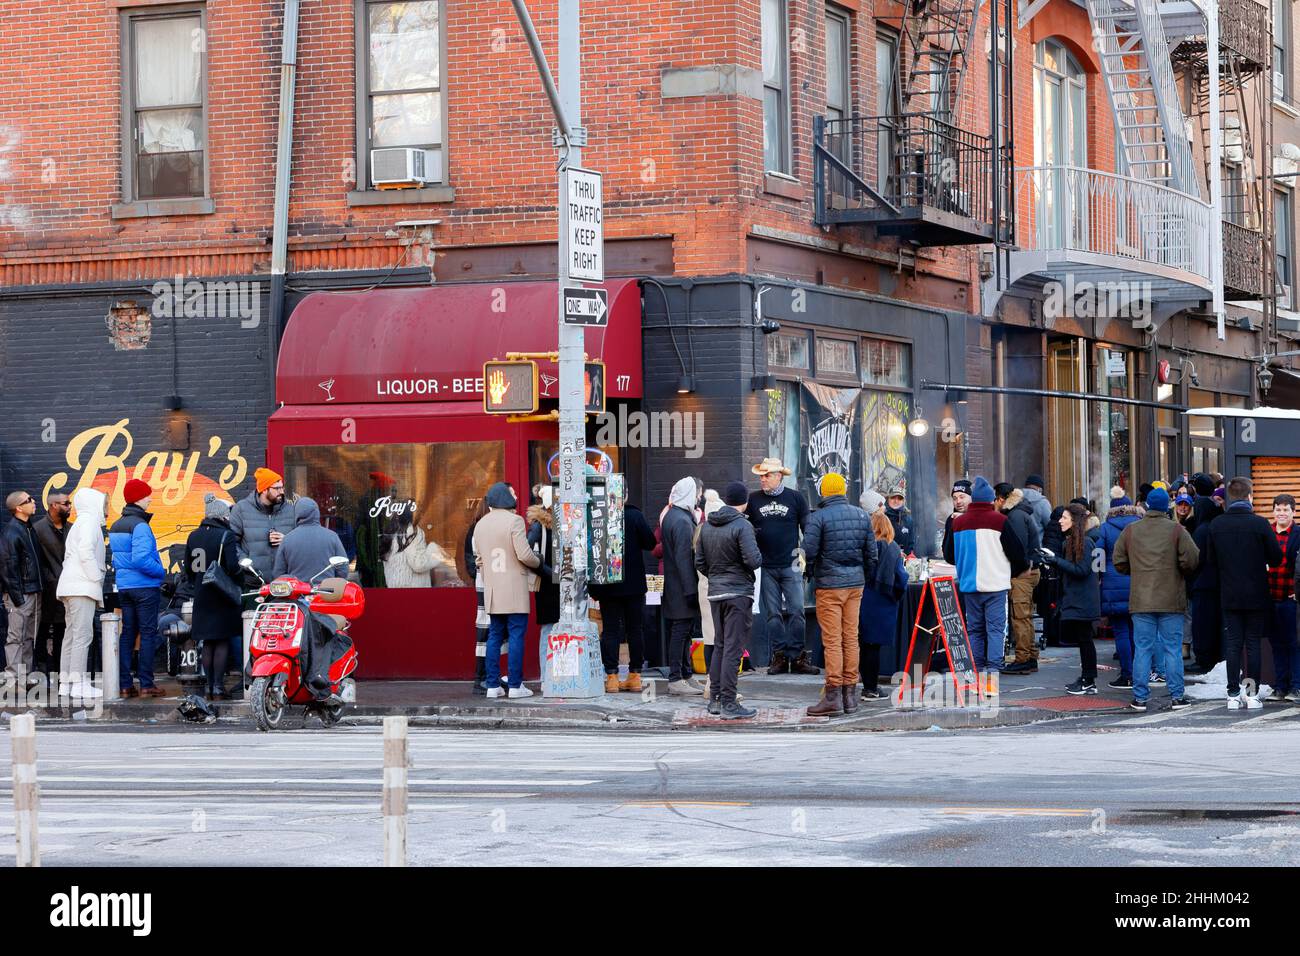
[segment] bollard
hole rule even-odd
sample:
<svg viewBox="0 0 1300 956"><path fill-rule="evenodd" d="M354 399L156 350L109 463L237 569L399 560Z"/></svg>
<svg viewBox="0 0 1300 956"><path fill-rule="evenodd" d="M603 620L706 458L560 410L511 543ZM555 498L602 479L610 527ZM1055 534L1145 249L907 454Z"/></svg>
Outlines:
<svg viewBox="0 0 1300 956"><path fill-rule="evenodd" d="M408 789L407 770L409 762L407 719L404 715L384 718L384 760L382 810L384 830L383 865L387 867L406 867Z"/></svg>
<svg viewBox="0 0 1300 956"><path fill-rule="evenodd" d="M39 810L39 792L36 762L35 717L31 713L13 716L10 722L13 757L13 779L14 821L17 853L16 866L21 867L40 867L38 814Z"/></svg>
<svg viewBox="0 0 1300 956"><path fill-rule="evenodd" d="M102 650L101 678L105 704L118 700L120 688L119 677L119 645L121 626L120 611L116 610L101 614Z"/></svg>

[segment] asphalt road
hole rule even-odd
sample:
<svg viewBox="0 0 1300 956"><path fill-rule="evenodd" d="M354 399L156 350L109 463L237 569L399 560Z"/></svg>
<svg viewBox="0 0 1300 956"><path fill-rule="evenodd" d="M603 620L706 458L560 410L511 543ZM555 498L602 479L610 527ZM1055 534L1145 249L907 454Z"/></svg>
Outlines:
<svg viewBox="0 0 1300 956"><path fill-rule="evenodd" d="M1123 866L1220 864L1292 865L1300 851L1300 736L1285 721L1190 728L1099 718L1007 731L854 734L798 733L555 734L411 729L410 861L415 864L939 864ZM46 866L173 864L378 864L381 855L380 790L383 740L377 727L345 727L264 735L236 726L149 728L102 724L42 725L38 728L42 848ZM14 853L9 745L0 740L0 857Z"/></svg>

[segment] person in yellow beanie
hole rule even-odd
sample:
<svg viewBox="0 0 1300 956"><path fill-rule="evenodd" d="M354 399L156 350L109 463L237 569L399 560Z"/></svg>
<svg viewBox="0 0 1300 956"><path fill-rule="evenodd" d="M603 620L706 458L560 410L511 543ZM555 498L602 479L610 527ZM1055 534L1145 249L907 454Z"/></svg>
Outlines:
<svg viewBox="0 0 1300 956"><path fill-rule="evenodd" d="M846 499L847 483L843 475L833 472L825 475L817 486L822 499L821 507L809 516L804 537L804 549L816 592L816 608L825 658L826 676L822 699L806 710L810 716L836 716L857 710L856 686L859 679L858 623L864 584L875 577L877 553L869 514Z"/></svg>

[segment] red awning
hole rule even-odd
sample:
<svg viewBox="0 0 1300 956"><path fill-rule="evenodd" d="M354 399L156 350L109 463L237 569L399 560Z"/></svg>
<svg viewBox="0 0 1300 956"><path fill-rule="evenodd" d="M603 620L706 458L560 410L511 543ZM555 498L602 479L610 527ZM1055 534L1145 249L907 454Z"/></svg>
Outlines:
<svg viewBox="0 0 1300 956"><path fill-rule="evenodd" d="M423 288L380 289L348 293L312 292L295 308L283 336L277 370L277 401L289 406L345 403L482 401L482 363L510 352L549 352L558 349L556 282L457 283ZM619 279L606 282L610 309L608 326L586 330L587 355L606 362L606 394L611 397L640 397L642 388L641 333L641 298L637 279ZM555 365L543 362L539 364L542 397L557 397Z"/></svg>

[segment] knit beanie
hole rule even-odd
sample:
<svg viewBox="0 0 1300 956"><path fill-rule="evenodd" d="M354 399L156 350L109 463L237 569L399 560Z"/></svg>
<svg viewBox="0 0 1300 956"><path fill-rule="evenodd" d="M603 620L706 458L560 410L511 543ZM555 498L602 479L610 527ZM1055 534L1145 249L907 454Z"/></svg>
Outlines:
<svg viewBox="0 0 1300 956"><path fill-rule="evenodd" d="M872 489L866 489L860 496L860 505L869 515L873 514L885 504L885 499L877 492Z"/></svg>
<svg viewBox="0 0 1300 956"><path fill-rule="evenodd" d="M280 480L282 476L268 468L257 468L254 473L256 489L258 493L262 493Z"/></svg>
<svg viewBox="0 0 1300 956"><path fill-rule="evenodd" d="M223 518L229 515L231 508L231 504L210 492L204 495L204 518Z"/></svg>
<svg viewBox="0 0 1300 956"><path fill-rule="evenodd" d="M1197 473L1191 477L1191 483L1197 495L1207 497L1212 496L1215 489L1215 483L1211 477L1203 473Z"/></svg>
<svg viewBox="0 0 1300 956"><path fill-rule="evenodd" d="M1166 490L1159 487L1154 487L1148 494L1146 500L1146 505L1148 510L1163 513L1168 511L1170 498Z"/></svg>
<svg viewBox="0 0 1300 956"><path fill-rule="evenodd" d="M142 480L133 478L126 483L124 490L124 499L127 504L133 504L143 499L151 496L153 492L149 484Z"/></svg>
<svg viewBox="0 0 1300 956"><path fill-rule="evenodd" d="M967 479L958 479L953 484L951 492L961 492L970 495L972 491L972 482Z"/></svg>
<svg viewBox="0 0 1300 956"><path fill-rule="evenodd" d="M830 472L823 476L819 484L819 492L823 498L846 494L847 488L845 478L841 475L834 472Z"/></svg>
<svg viewBox="0 0 1300 956"><path fill-rule="evenodd" d="M992 503L995 497L993 487L981 476L977 476L974 481L971 493L972 501L980 503Z"/></svg>
<svg viewBox="0 0 1300 956"><path fill-rule="evenodd" d="M1132 501L1124 492L1122 487L1115 485L1110 490L1110 508L1115 508L1133 505Z"/></svg>
<svg viewBox="0 0 1300 956"><path fill-rule="evenodd" d="M734 507L746 504L749 497L749 492L746 486L742 482L734 481L726 486L723 496L723 500L725 504Z"/></svg>

